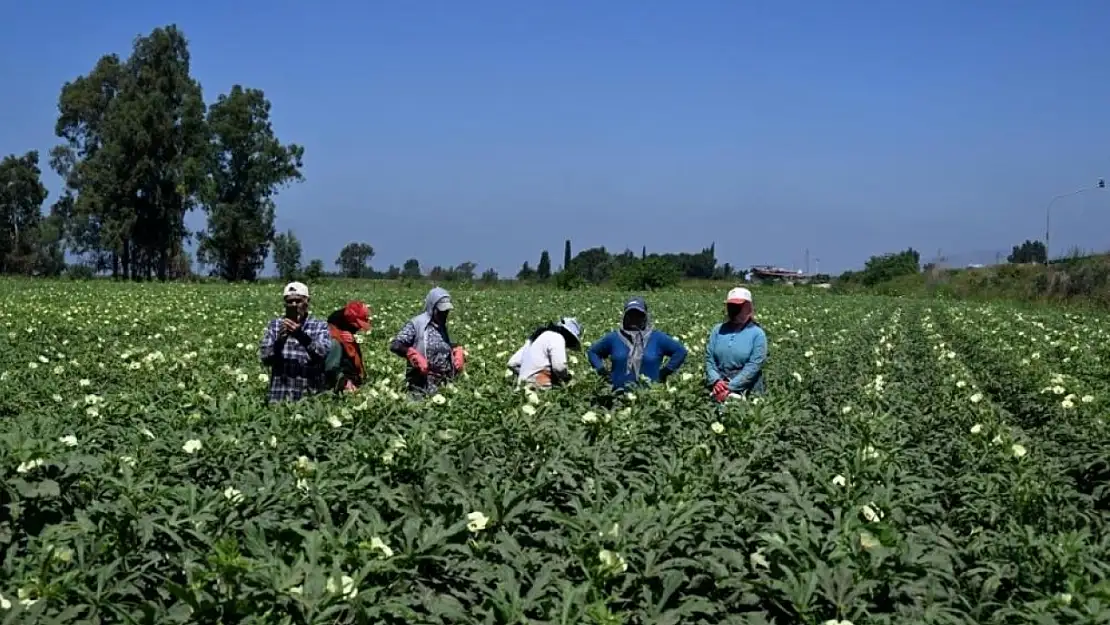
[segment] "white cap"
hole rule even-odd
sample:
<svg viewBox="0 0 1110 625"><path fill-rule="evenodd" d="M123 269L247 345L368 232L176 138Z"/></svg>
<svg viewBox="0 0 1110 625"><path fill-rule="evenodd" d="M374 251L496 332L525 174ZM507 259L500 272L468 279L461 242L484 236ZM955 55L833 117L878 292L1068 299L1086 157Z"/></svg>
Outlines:
<svg viewBox="0 0 1110 625"><path fill-rule="evenodd" d="M752 302L752 294L747 288L738 287L730 290L727 295L726 303L737 304L748 302Z"/></svg>
<svg viewBox="0 0 1110 625"><path fill-rule="evenodd" d="M299 296L307 298L309 297L309 291L307 285L301 282L291 282L286 285L283 290L283 297L295 296Z"/></svg>
<svg viewBox="0 0 1110 625"><path fill-rule="evenodd" d="M569 332L577 339L581 339L581 325L576 318L570 317L566 317L560 319L556 325L565 329Z"/></svg>
<svg viewBox="0 0 1110 625"><path fill-rule="evenodd" d="M446 295L438 300L438 301L435 305L435 309L439 311L449 311L453 309L453 304L449 295Z"/></svg>

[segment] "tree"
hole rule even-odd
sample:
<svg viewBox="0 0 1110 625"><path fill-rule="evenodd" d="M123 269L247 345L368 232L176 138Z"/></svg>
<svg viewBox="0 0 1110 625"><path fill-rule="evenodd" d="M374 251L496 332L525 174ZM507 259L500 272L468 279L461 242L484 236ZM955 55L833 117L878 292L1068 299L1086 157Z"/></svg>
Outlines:
<svg viewBox="0 0 1110 625"><path fill-rule="evenodd" d="M868 287L880 284L901 276L915 274L920 272L920 254L912 248L908 248L902 252L873 256L866 262L863 270L856 272L847 272L841 276L840 281L846 283L858 283Z"/></svg>
<svg viewBox="0 0 1110 625"><path fill-rule="evenodd" d="M614 277L614 283L620 288L631 291L659 289L675 285L679 282L681 275L677 267L671 262L660 256L654 256L641 260L635 260L616 271Z"/></svg>
<svg viewBox="0 0 1110 625"><path fill-rule="evenodd" d="M547 250L543 250L537 267L536 275L540 281L545 281L549 279L551 275L551 263L549 254Z"/></svg>
<svg viewBox="0 0 1110 625"><path fill-rule="evenodd" d="M420 265L418 260L414 258L410 258L404 262L402 269L402 278L411 280L420 279L422 276Z"/></svg>
<svg viewBox="0 0 1110 625"><path fill-rule="evenodd" d="M496 270L492 268L489 268L483 272L481 278L481 282L485 284L493 284L497 282L499 278L498 274Z"/></svg>
<svg viewBox="0 0 1110 625"><path fill-rule="evenodd" d="M66 142L52 150L51 164L65 180L67 190L75 195L67 237L76 253L91 253L96 265L109 265L114 276L167 279L171 261L182 248L188 233L184 225L185 214L193 208L197 191L204 177L206 139L204 105L200 85L191 77L188 44L182 32L172 25L135 39L130 57L123 62L115 54L102 57L90 73L64 85L58 102L59 116L54 132Z"/></svg>
<svg viewBox="0 0 1110 625"><path fill-rule="evenodd" d="M1020 246L1013 246L1011 254L1007 258L1007 262L1012 264L1025 263L1033 263L1044 264L1047 260L1047 253L1045 245L1042 241L1025 240Z"/></svg>
<svg viewBox="0 0 1110 625"><path fill-rule="evenodd" d="M516 276L516 279L520 281L529 281L534 279L536 275L536 271L530 267L529 263L525 261Z"/></svg>
<svg viewBox="0 0 1110 625"><path fill-rule="evenodd" d="M320 279L324 274L324 262L320 259L312 259L305 268L304 273L305 279L309 281L315 281Z"/></svg>
<svg viewBox="0 0 1110 625"><path fill-rule="evenodd" d="M368 264L374 255L374 249L367 243L348 243L341 251L335 263L343 275L349 278L357 278L368 277L371 270Z"/></svg>
<svg viewBox="0 0 1110 625"><path fill-rule="evenodd" d="M577 275L589 283L599 284L609 279L611 272L610 256L604 247L596 247L582 251L573 258L568 266L568 271Z"/></svg>
<svg viewBox="0 0 1110 625"><path fill-rule="evenodd" d="M65 217L72 203L72 196L66 193L51 207L49 215L41 221L39 229L38 248L35 261L35 272L39 275L51 277L60 276L66 269L66 264L64 251Z"/></svg>
<svg viewBox="0 0 1110 625"><path fill-rule="evenodd" d="M571 251L571 243L569 239L565 240L564 252L564 256L563 265L562 269L565 271L570 268L572 258Z"/></svg>
<svg viewBox="0 0 1110 625"><path fill-rule="evenodd" d="M302 245L291 229L286 232L277 235L274 240L274 261L280 277L286 281L292 280L301 273L302 251Z"/></svg>
<svg viewBox="0 0 1110 625"><path fill-rule="evenodd" d="M279 187L303 179L301 171L304 148L294 144L282 145L275 136L270 120L271 105L261 90L247 89L235 84L229 94L220 96L209 110L208 121L211 143L208 161L209 181L203 195L208 216L208 228L202 237L199 252L208 263L216 265L218 274L228 281L255 280L262 268L274 237L274 197Z"/></svg>
<svg viewBox="0 0 1110 625"><path fill-rule="evenodd" d="M38 151L30 151L20 157L11 154L0 161L0 273L32 273L40 246L41 207L47 196L47 190L41 181Z"/></svg>
<svg viewBox="0 0 1110 625"><path fill-rule="evenodd" d="M456 266L453 270L455 281L472 281L474 278L474 274L477 264L470 261L466 261Z"/></svg>

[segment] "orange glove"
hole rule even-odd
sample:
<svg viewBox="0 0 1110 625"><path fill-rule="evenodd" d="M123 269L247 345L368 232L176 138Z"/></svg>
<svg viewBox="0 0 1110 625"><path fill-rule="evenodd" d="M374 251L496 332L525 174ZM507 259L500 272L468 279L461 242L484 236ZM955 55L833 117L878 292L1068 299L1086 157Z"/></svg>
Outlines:
<svg viewBox="0 0 1110 625"><path fill-rule="evenodd" d="M715 400L719 402L724 402L728 397L729 393L728 382L722 379L717 381L714 385L712 391Z"/></svg>
<svg viewBox="0 0 1110 625"><path fill-rule="evenodd" d="M452 362L457 372L461 372L465 366L465 352L462 346L457 346L452 349Z"/></svg>
<svg viewBox="0 0 1110 625"><path fill-rule="evenodd" d="M355 341L353 336L350 332L344 331L339 332L339 337L342 342L349 343Z"/></svg>
<svg viewBox="0 0 1110 625"><path fill-rule="evenodd" d="M344 392L354 392L358 389L354 385L350 380L346 380L344 386Z"/></svg>
<svg viewBox="0 0 1110 625"><path fill-rule="evenodd" d="M420 374L427 375L428 371L428 364L426 358L418 351L414 348L409 348L406 353L406 359Z"/></svg>

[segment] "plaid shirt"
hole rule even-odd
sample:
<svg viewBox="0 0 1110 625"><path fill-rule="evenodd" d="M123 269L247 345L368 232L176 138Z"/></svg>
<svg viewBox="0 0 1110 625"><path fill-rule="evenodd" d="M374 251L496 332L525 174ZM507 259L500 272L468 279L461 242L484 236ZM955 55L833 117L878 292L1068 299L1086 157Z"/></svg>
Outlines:
<svg viewBox="0 0 1110 625"><path fill-rule="evenodd" d="M324 362L330 347L331 339L326 322L309 316L301 326L309 341L305 346L292 336L282 339L279 334L283 319L274 319L268 325L260 344L259 355L263 364L269 366L271 371L268 400L272 402L300 399L309 393L319 392L325 388Z"/></svg>

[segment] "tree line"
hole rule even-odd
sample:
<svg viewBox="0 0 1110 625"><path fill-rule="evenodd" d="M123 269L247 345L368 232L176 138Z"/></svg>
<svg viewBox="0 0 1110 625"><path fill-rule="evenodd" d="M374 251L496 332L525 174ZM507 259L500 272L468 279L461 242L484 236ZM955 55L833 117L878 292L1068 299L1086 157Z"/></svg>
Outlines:
<svg viewBox="0 0 1110 625"><path fill-rule="evenodd" d="M190 74L190 56L185 35L173 24L135 39L127 59L112 53L101 57L88 73L62 85L54 134L62 141L49 152L49 165L64 181L63 191L44 216L42 209L46 196L38 150L0 160L0 270L6 273L57 275L66 269L65 251L78 257L78 269L125 279L169 279L189 273L192 265L185 244L196 241L198 262L211 268L211 274L230 280L254 280L259 276L274 240L275 195L283 185L302 180L303 146L280 143L270 123L271 104L262 91L237 84L206 106L199 82ZM199 208L206 214L206 228L192 233L185 226L186 214Z"/></svg>
<svg viewBox="0 0 1110 625"><path fill-rule="evenodd" d="M514 278L519 282L551 283L561 288L574 288L590 284L597 285L609 283L633 289L660 288L672 285L683 279L723 280L737 278L737 273L729 263L718 267L713 244L695 254L687 253L648 254L645 246L638 257L630 249L618 254L609 253L604 247L589 248L571 256L571 243L568 239L565 243L562 269L553 270L550 253L543 249L535 268L526 260ZM399 280L418 280L426 278L434 282L496 282L502 279L492 267L476 276L477 264L468 260L452 267L434 266L425 273L418 259L410 258L399 267L391 264L384 272L374 269L370 263L374 256L374 249L369 243L351 242L342 248L333 264L335 269L330 272L322 259L313 259L304 264L301 244L295 233L291 229L276 236L274 244L274 260L280 277L287 280L301 278L311 280L326 276L353 278Z"/></svg>
<svg viewBox="0 0 1110 625"><path fill-rule="evenodd" d="M352 241L340 250L333 273L321 258L302 264L300 243L293 232L275 232L275 195L286 185L303 180L304 147L279 141L270 122L271 104L262 90L236 85L207 105L200 84L192 75L188 43L182 30L171 24L134 39L129 56L103 55L86 74L65 83L60 90L55 133L61 142L49 151L48 164L63 179L63 192L44 215L43 204L48 199L37 149L0 160L0 273L44 276L109 274L117 279L174 279L190 276L195 261L211 275L231 281L258 280L270 253L282 277L337 275L362 278L413 279L425 277L442 282L501 279L492 268L475 277L476 264L468 261L449 267L435 266L425 272L416 258L379 272L372 268L373 246ZM534 268L526 261L514 277L525 282L552 282L564 288L610 282L637 288L660 288L684 279L729 279L736 274L730 265L717 266L713 245L696 253L612 253L600 246L572 254L568 239L561 268L557 272L546 249ZM203 210L207 224L194 233L184 225L187 213ZM188 244L196 243L196 259L189 257ZM78 260L67 266L67 252Z"/></svg>

